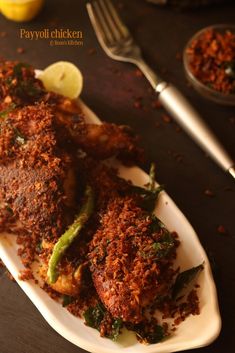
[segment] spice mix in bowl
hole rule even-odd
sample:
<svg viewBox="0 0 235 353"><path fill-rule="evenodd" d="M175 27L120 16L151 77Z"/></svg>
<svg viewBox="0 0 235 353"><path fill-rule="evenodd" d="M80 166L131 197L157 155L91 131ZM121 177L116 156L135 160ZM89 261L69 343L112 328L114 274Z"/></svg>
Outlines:
<svg viewBox="0 0 235 353"><path fill-rule="evenodd" d="M235 25L228 25L224 24L207 27L196 33L189 41L184 51L184 65L187 77L195 89L205 97L210 99L218 103L229 105L235 105Z"/></svg>

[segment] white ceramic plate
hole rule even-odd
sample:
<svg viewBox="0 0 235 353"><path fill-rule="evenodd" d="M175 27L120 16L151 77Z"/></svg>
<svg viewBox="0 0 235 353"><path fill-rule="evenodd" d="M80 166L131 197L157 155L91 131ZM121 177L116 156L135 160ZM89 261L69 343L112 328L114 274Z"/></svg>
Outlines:
<svg viewBox="0 0 235 353"><path fill-rule="evenodd" d="M144 345L139 343L133 333L124 331L117 343L105 338L101 338L96 330L89 327L85 326L82 320L73 316L61 305L53 300L41 289L31 281L22 281L18 279L19 270L23 268L20 259L17 255L17 246L14 236L8 234L0 235L0 257L3 261L19 285L34 304L48 323L63 337L74 344L84 349L93 353L167 353L200 347L210 344L219 334L221 326L221 322L217 300L216 290L208 260L204 250L201 245L195 232L185 217L168 195L164 192L162 192L157 205L156 214L165 224L169 230L178 232L181 243L178 252L177 264L184 270L197 265L203 262L205 263L204 270L200 275L197 282L200 284L199 293L201 314L197 316L190 316L180 325L175 333L168 339L160 343L151 345ZM132 180L134 184L142 186L148 182L148 176L140 169L136 167L127 168L120 165L119 170L122 177ZM88 122L100 123L98 119L95 115L85 104L80 101L80 104Z"/></svg>

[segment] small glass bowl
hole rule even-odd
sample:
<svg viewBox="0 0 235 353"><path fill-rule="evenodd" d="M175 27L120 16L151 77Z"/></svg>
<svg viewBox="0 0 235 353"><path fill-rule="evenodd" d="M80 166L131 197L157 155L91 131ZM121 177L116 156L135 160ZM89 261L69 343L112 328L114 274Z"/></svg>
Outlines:
<svg viewBox="0 0 235 353"><path fill-rule="evenodd" d="M192 72L190 68L189 57L187 50L191 45L194 40L201 36L202 33L211 29L215 30L215 31L223 33L227 30L232 31L230 32L235 33L235 25L218 24L220 25L209 26L199 31L190 39L185 48L183 54L183 62L186 75L187 78L197 92L199 92L202 96L211 100L217 103L225 105L235 105L235 93L230 93L226 94L209 87L197 79Z"/></svg>

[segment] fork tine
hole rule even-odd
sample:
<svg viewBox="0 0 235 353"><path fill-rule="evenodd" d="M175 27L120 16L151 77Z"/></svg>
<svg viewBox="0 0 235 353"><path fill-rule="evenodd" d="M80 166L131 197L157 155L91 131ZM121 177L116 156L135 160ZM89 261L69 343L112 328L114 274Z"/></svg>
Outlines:
<svg viewBox="0 0 235 353"><path fill-rule="evenodd" d="M90 3L87 4L87 10L92 24L94 28L96 34L101 45L104 49L105 51L105 47L113 43L114 39L114 38L110 32L109 28L108 28L98 5L97 2L93 2L92 4Z"/></svg>
<svg viewBox="0 0 235 353"><path fill-rule="evenodd" d="M114 21L113 17L108 4L106 1L102 0L97 0L97 2L102 10L104 17L109 28L116 41L118 41L122 38L122 34L119 29L119 28Z"/></svg>
<svg viewBox="0 0 235 353"><path fill-rule="evenodd" d="M124 38L131 35L128 29L123 22L120 17L117 11L114 6L110 0L104 0L106 3L108 7L112 17L117 27L121 33Z"/></svg>

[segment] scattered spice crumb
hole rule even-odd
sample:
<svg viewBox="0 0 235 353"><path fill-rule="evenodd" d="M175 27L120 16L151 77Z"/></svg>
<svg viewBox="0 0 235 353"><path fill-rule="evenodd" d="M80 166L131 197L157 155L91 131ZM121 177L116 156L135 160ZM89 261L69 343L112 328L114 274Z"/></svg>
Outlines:
<svg viewBox="0 0 235 353"><path fill-rule="evenodd" d="M120 10L124 8L124 4L120 2L117 4L118 9L120 9Z"/></svg>
<svg viewBox="0 0 235 353"><path fill-rule="evenodd" d="M167 152L170 157L174 157L172 158L174 159L178 162L182 162L183 161L183 157L180 153L170 150L167 151Z"/></svg>
<svg viewBox="0 0 235 353"><path fill-rule="evenodd" d="M176 60L181 61L182 61L182 53L181 52L177 52L176 55Z"/></svg>
<svg viewBox="0 0 235 353"><path fill-rule="evenodd" d="M161 126L161 123L158 121L155 122L155 127L158 128Z"/></svg>
<svg viewBox="0 0 235 353"><path fill-rule="evenodd" d="M235 117L231 117L230 116L229 121L231 124L235 124Z"/></svg>
<svg viewBox="0 0 235 353"><path fill-rule="evenodd" d="M21 47L18 47L17 49L17 53L20 54L21 54L25 53L25 49Z"/></svg>
<svg viewBox="0 0 235 353"><path fill-rule="evenodd" d="M19 275L19 279L24 281L27 280L34 279L34 277L31 269L23 269L25 270L21 270Z"/></svg>
<svg viewBox="0 0 235 353"><path fill-rule="evenodd" d="M171 117L169 115L165 114L163 114L162 117L163 122L167 124L171 123L172 121Z"/></svg>
<svg viewBox="0 0 235 353"><path fill-rule="evenodd" d="M137 69L135 71L135 76L138 77L143 77L143 72L142 74L141 70Z"/></svg>
<svg viewBox="0 0 235 353"><path fill-rule="evenodd" d="M214 197L215 196L214 192L209 189L205 189L207 190L204 190L204 195L208 196L209 197Z"/></svg>
<svg viewBox="0 0 235 353"><path fill-rule="evenodd" d="M217 232L224 235L227 234L227 230L226 229L223 225L219 225L217 228Z"/></svg>
<svg viewBox="0 0 235 353"><path fill-rule="evenodd" d="M182 130L177 124L175 127L175 131L178 133L182 131Z"/></svg>
<svg viewBox="0 0 235 353"><path fill-rule="evenodd" d="M92 55L96 54L96 49L94 48L90 48L88 51L88 55Z"/></svg>
<svg viewBox="0 0 235 353"><path fill-rule="evenodd" d="M151 105L153 109L161 109L162 107L162 105L160 101L158 100L160 99L154 99L156 100L152 101Z"/></svg>
<svg viewBox="0 0 235 353"><path fill-rule="evenodd" d="M141 99L140 97L136 99L133 104L134 106L134 108L138 109L142 109L143 105L142 104L142 97Z"/></svg>
<svg viewBox="0 0 235 353"><path fill-rule="evenodd" d="M3 38L7 36L7 33L5 31L1 31L0 33L0 37Z"/></svg>

